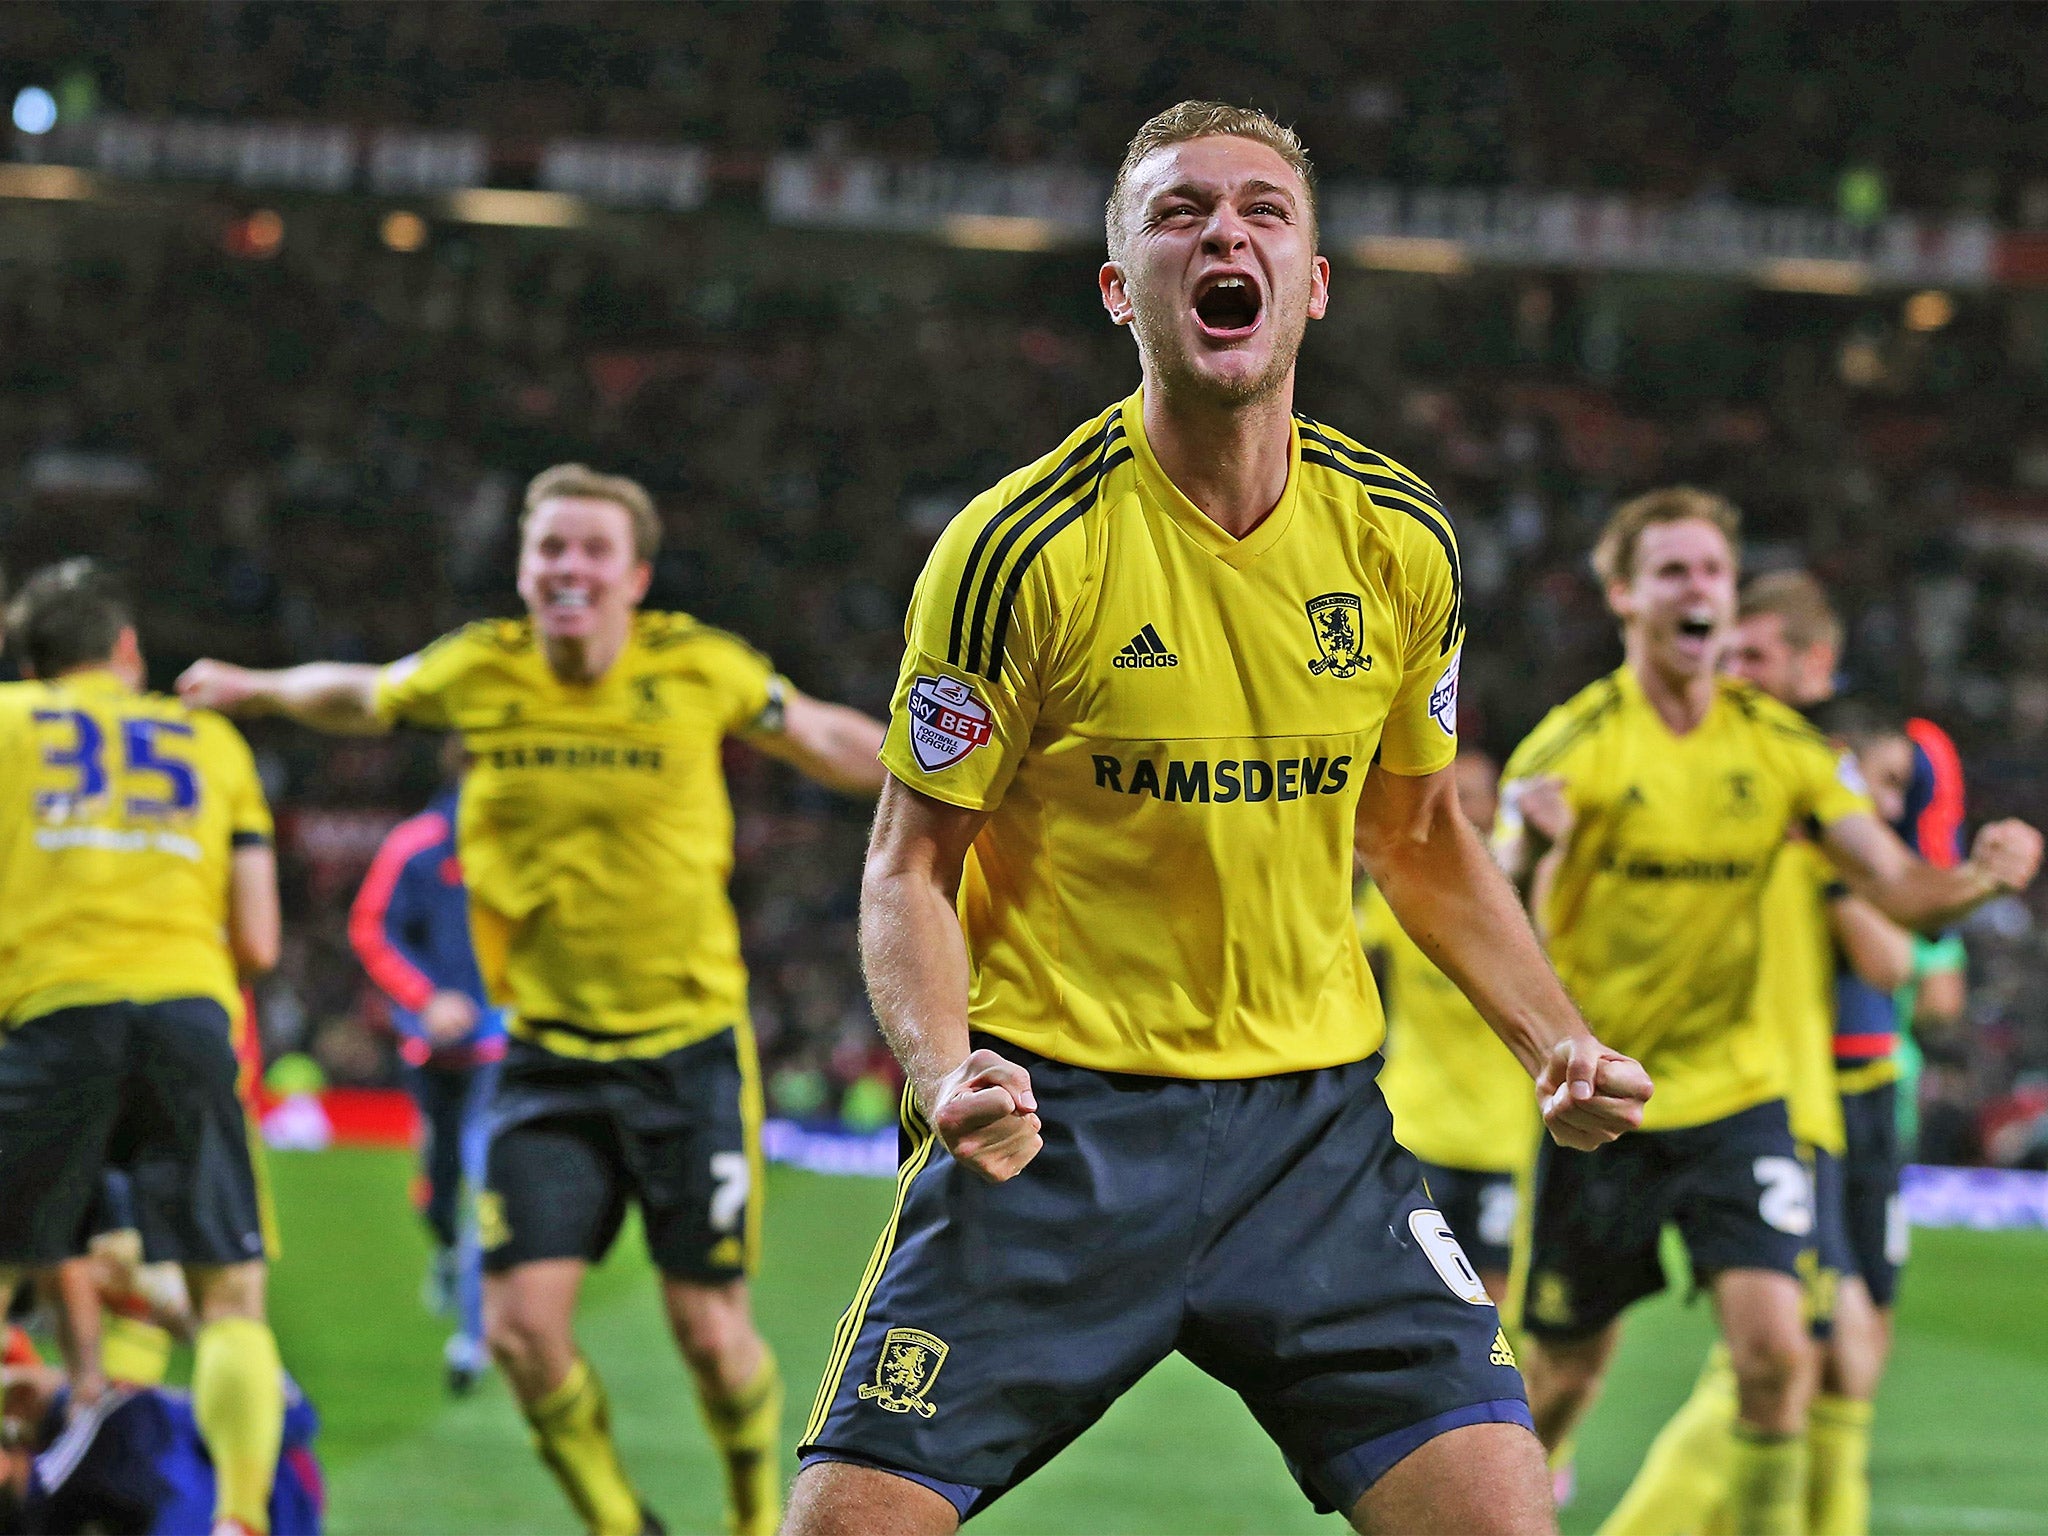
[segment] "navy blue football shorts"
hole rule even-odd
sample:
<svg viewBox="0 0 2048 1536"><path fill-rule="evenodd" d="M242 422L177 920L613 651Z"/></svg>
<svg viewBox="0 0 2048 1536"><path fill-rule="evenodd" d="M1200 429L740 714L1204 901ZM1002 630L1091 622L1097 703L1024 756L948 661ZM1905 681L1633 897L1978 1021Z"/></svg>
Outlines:
<svg viewBox="0 0 2048 1536"><path fill-rule="evenodd" d="M1840 1280L1855 1271L1855 1257L1847 1226L1845 1163L1822 1147L1801 1143L1800 1154L1812 1178L1814 1194L1814 1221L1809 1246L1800 1258L1802 1280L1805 1286L1807 1318L1814 1337L1822 1340L1832 1337Z"/></svg>
<svg viewBox="0 0 2048 1536"><path fill-rule="evenodd" d="M1537 1158L1528 1259L1520 1282L1521 1323L1536 1337L1568 1340L1598 1334L1634 1303L1665 1288L1659 1241L1666 1221L1677 1225L1699 1284L1730 1268L1770 1270L1798 1278L1814 1232L1813 1180L1791 1134L1784 1100L1774 1100L1699 1126L1628 1134L1591 1152L1566 1149L1546 1139Z"/></svg>
<svg viewBox="0 0 2048 1536"><path fill-rule="evenodd" d="M1428 1197L1442 1211L1452 1232L1480 1273L1506 1273L1510 1270L1519 1197L1516 1178L1512 1173L1488 1172L1440 1165L1426 1160L1421 1162Z"/></svg>
<svg viewBox="0 0 2048 1536"><path fill-rule="evenodd" d="M906 1100L898 1202L852 1304L841 1321L799 1457L876 1466L937 1490L970 1517L1044 1465L1174 1350L1239 1393L1318 1510L1350 1510L1381 1475L1433 1437L1472 1423L1531 1424L1521 1379L1495 1310L1445 1221L1424 1193L1418 1162L1398 1145L1376 1079L1381 1060L1250 1080L1203 1081L1103 1073L1051 1061L1007 1042L975 1039L1029 1070L1043 1125L1044 1150L1013 1180L994 1186L954 1161Z"/></svg>
<svg viewBox="0 0 2048 1536"><path fill-rule="evenodd" d="M1855 1274L1861 1277L1878 1307L1889 1307L1895 1302L1900 1271L1909 1255L1909 1231L1900 1195L1902 1156L1897 1119L1896 1082L1842 1096L1847 1139L1844 1167L1844 1214Z"/></svg>

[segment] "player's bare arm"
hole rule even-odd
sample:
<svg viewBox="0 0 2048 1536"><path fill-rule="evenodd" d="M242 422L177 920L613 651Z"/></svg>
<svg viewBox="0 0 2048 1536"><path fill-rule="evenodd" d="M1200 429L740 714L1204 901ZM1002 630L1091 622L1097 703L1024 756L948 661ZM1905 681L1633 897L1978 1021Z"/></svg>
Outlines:
<svg viewBox="0 0 2048 1536"><path fill-rule="evenodd" d="M179 696L187 705L245 717L275 714L321 731L339 734L377 734L390 728L375 712L376 687L382 668L369 664L317 662L279 670L252 669L213 659L200 659L187 668L175 684Z"/></svg>
<svg viewBox="0 0 2048 1536"><path fill-rule="evenodd" d="M1844 896L1829 904L1830 930L1854 974L1873 989L1892 994L1913 980L1913 937L1868 902L1857 896Z"/></svg>
<svg viewBox="0 0 2048 1536"><path fill-rule="evenodd" d="M1823 841L1851 889L1897 923L1916 930L1934 930L1955 922L1996 895L2024 891L2037 875L2042 858L2042 835L2032 826L2015 818L1991 823L1979 830L1965 862L1942 870L1920 858L1877 816L1865 813L1843 817L1824 828Z"/></svg>
<svg viewBox="0 0 2048 1536"><path fill-rule="evenodd" d="M1597 1146L1639 1126L1652 1084L1638 1064L1595 1040L1550 968L1514 892L1458 806L1452 769L1421 776L1399 776L1376 766L1367 774L1357 818L1357 853L1411 938L1466 994L1536 1082L1545 1124L1559 1144L1583 1150Z"/></svg>
<svg viewBox="0 0 2048 1536"><path fill-rule="evenodd" d="M276 967L281 949L281 913L274 848L266 842L233 849L229 875L228 939L238 972L246 979L264 974Z"/></svg>
<svg viewBox="0 0 2048 1536"><path fill-rule="evenodd" d="M886 731L882 723L855 708L819 700L790 687L784 700L779 728L749 731L743 739L758 749L787 763L825 787L849 794L873 795L880 792L886 775L878 759Z"/></svg>
<svg viewBox="0 0 2048 1536"><path fill-rule="evenodd" d="M923 1112L953 1157L992 1182L1003 1182L1025 1168L1042 1146L1035 1099L1027 1070L987 1049L970 1050L968 1022L968 955L955 904L965 857L987 814L947 805L889 777L883 787L863 876L860 927L863 966L876 1016Z"/></svg>

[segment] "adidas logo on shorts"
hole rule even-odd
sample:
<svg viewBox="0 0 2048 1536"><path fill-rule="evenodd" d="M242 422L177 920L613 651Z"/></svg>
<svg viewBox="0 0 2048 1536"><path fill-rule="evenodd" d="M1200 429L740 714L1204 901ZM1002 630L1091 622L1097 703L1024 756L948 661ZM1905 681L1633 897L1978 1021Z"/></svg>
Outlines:
<svg viewBox="0 0 2048 1536"><path fill-rule="evenodd" d="M1112 666L1119 668L1157 668L1178 667L1180 659L1177 654L1168 650L1152 624L1148 623L1113 657Z"/></svg>

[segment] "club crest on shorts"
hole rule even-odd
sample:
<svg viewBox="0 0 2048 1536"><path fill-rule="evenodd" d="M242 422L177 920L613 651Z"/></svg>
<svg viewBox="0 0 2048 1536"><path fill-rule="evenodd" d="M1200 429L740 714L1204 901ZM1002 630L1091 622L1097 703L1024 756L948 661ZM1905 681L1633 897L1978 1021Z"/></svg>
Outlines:
<svg viewBox="0 0 2048 1536"><path fill-rule="evenodd" d="M1361 650L1362 618L1362 600L1356 594L1332 591L1308 600L1305 606L1320 654L1307 665L1312 675L1321 676L1325 674L1342 679L1372 668L1372 657Z"/></svg>
<svg viewBox="0 0 2048 1536"><path fill-rule="evenodd" d="M887 1411L899 1414L913 1412L928 1420L938 1409L926 1399L948 1353L950 1347L932 1333L912 1328L892 1328L885 1335L876 1367L874 1381L858 1387L858 1399L872 1402Z"/></svg>
<svg viewBox="0 0 2048 1536"><path fill-rule="evenodd" d="M928 773L949 767L992 739L991 715L967 684L948 677L919 676L913 682L908 698L910 744L917 764Z"/></svg>

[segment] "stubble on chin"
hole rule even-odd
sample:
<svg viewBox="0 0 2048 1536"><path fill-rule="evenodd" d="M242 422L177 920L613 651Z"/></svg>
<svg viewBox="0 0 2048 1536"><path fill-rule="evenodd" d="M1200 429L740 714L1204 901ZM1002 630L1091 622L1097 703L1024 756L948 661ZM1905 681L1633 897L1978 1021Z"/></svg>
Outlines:
<svg viewBox="0 0 2048 1536"><path fill-rule="evenodd" d="M1218 376L1200 369L1182 347L1175 313L1160 317L1156 323L1141 304L1133 308L1132 327L1137 344L1151 374L1163 392L1180 399L1225 409L1238 409L1270 399L1284 388L1297 360L1306 318L1288 317L1293 339L1276 346L1265 367L1254 374Z"/></svg>

